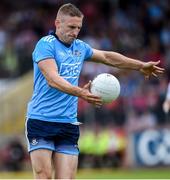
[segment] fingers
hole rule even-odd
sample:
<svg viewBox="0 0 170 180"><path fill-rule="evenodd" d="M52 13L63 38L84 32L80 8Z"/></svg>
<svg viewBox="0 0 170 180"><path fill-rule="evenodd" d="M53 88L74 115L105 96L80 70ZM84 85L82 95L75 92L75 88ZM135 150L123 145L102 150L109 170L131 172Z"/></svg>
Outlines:
<svg viewBox="0 0 170 180"><path fill-rule="evenodd" d="M155 65L154 64L153 68L161 72L164 72L166 70L163 68L159 67Z"/></svg>
<svg viewBox="0 0 170 180"><path fill-rule="evenodd" d="M158 66L157 66L160 62L160 60L156 62L153 62L153 70L156 72L151 72L155 74L160 74L164 73L165 69Z"/></svg>
<svg viewBox="0 0 170 180"><path fill-rule="evenodd" d="M157 73L153 72L149 75L145 75L145 78L146 80L149 79L149 78L151 75L155 77L158 77Z"/></svg>
<svg viewBox="0 0 170 180"><path fill-rule="evenodd" d="M164 69L153 69L155 70L151 71L151 75L155 76L156 78L158 75L159 74L163 74L164 73Z"/></svg>
<svg viewBox="0 0 170 180"><path fill-rule="evenodd" d="M159 76L155 73L153 72L152 72L152 75L155 77Z"/></svg>
<svg viewBox="0 0 170 180"><path fill-rule="evenodd" d="M150 77L151 76L158 77L159 74L163 74L165 70L165 69L158 66L157 66L160 62L160 60L156 62L151 61L145 64L147 65L142 69L140 71L144 74L145 78L145 79L149 79Z"/></svg>
<svg viewBox="0 0 170 180"><path fill-rule="evenodd" d="M153 68L160 71L164 71L165 69L158 66L156 65L160 64L160 60L155 62L151 61L150 64L151 66L149 67L153 66Z"/></svg>
<svg viewBox="0 0 170 180"><path fill-rule="evenodd" d="M89 97L88 96L87 101L93 104L97 104L96 105L98 104L99 105L103 103L102 99L99 97L97 96L93 96L95 97Z"/></svg>
<svg viewBox="0 0 170 180"><path fill-rule="evenodd" d="M103 104L103 103L102 99L98 96L91 93L90 92L89 90L91 85L91 81L88 82L88 83L84 85L83 90L81 92L81 97L89 103L90 103L97 107L101 107Z"/></svg>
<svg viewBox="0 0 170 180"><path fill-rule="evenodd" d="M100 108L103 104L103 102L98 102L92 101L88 101L88 103L93 104L95 107Z"/></svg>
<svg viewBox="0 0 170 180"><path fill-rule="evenodd" d="M97 107L101 107L103 104L103 103L102 99L98 96L91 94L87 97L87 102L92 104Z"/></svg>
<svg viewBox="0 0 170 180"><path fill-rule="evenodd" d="M89 89L91 85L91 81L90 81L86 84L85 84L83 88L85 89Z"/></svg>
<svg viewBox="0 0 170 180"><path fill-rule="evenodd" d="M160 60L159 60L155 62L152 62L156 65L158 65L160 62Z"/></svg>

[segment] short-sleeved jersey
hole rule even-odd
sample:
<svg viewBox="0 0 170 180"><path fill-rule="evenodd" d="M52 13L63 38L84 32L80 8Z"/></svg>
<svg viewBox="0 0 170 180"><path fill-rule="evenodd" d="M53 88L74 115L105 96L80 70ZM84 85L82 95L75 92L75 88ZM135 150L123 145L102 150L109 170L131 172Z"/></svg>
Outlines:
<svg viewBox="0 0 170 180"><path fill-rule="evenodd" d="M38 67L38 63L43 60L50 58L54 59L57 65L59 75L69 82L73 85L77 86L80 74L84 60L88 60L92 56L93 52L90 46L84 42L78 39L74 40L72 44L68 46L64 44L54 35L49 35L40 39L36 45L32 55L33 56L34 76L34 85L32 98L28 104L27 113L27 118L36 119L52 122L74 123L77 122L77 111L78 97L67 94L55 88L49 86L44 76Z"/></svg>

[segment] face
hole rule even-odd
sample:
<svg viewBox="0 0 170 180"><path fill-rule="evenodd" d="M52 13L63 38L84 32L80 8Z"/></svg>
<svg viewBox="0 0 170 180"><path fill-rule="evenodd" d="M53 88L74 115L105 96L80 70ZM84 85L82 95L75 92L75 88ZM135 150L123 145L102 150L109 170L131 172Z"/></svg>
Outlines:
<svg viewBox="0 0 170 180"><path fill-rule="evenodd" d="M71 44L74 40L75 39L76 39L79 33L82 26L83 17L72 17L67 15L63 15L63 16L56 19L55 24L56 28L56 32L60 40L68 44Z"/></svg>

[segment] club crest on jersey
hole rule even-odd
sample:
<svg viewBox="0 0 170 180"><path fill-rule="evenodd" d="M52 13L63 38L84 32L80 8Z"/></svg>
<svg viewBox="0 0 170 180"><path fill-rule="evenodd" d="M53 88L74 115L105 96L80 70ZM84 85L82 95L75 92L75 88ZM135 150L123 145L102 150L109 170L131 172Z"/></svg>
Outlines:
<svg viewBox="0 0 170 180"><path fill-rule="evenodd" d="M37 145L38 143L37 139L32 139L31 145L32 144L33 145Z"/></svg>
<svg viewBox="0 0 170 180"><path fill-rule="evenodd" d="M73 53L73 55L80 57L81 56L81 52L79 50L75 50Z"/></svg>

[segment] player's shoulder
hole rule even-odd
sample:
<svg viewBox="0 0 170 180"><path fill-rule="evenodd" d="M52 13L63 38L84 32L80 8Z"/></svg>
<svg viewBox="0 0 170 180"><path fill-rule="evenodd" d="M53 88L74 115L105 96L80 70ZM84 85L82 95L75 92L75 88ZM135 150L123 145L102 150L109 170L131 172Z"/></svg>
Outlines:
<svg viewBox="0 0 170 180"><path fill-rule="evenodd" d="M43 42L52 43L55 39L56 38L52 35L48 35L43 37L39 40L39 42Z"/></svg>
<svg viewBox="0 0 170 180"><path fill-rule="evenodd" d="M55 38L53 35L46 35L48 36L44 36L40 39L39 40L36 45L36 48L41 48L44 47L42 48L47 47L53 47L54 46Z"/></svg>
<svg viewBox="0 0 170 180"><path fill-rule="evenodd" d="M53 50L55 37L52 35L46 35L48 36L44 36L40 39L39 40L36 44L35 47L35 49L48 48L52 48Z"/></svg>
<svg viewBox="0 0 170 180"><path fill-rule="evenodd" d="M84 44L85 42L83 40L77 39L75 41L76 44Z"/></svg>
<svg viewBox="0 0 170 180"><path fill-rule="evenodd" d="M89 46L85 41L78 39L76 39L75 42L76 45L79 46L84 47Z"/></svg>

